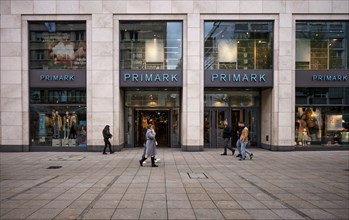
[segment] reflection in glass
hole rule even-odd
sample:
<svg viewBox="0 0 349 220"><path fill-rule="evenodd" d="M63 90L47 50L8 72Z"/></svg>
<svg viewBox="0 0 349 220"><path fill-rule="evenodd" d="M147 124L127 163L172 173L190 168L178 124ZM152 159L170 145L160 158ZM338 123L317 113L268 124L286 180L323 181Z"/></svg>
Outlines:
<svg viewBox="0 0 349 220"><path fill-rule="evenodd" d="M205 91L205 107L252 107L259 106L259 92L257 91Z"/></svg>
<svg viewBox="0 0 349 220"><path fill-rule="evenodd" d="M182 21L120 21L120 69L137 70L178 70L182 69Z"/></svg>
<svg viewBox="0 0 349 220"><path fill-rule="evenodd" d="M86 67L86 22L82 21L58 21L50 22L37 21L29 23L29 69L85 69Z"/></svg>
<svg viewBox="0 0 349 220"><path fill-rule="evenodd" d="M59 147L63 146L72 147L86 147L87 143L87 138L86 101L86 92L82 90L32 89L30 92L30 144L33 146L48 146Z"/></svg>
<svg viewBox="0 0 349 220"><path fill-rule="evenodd" d="M341 146L349 144L349 106L348 108L349 100L349 88L297 88L296 91L295 138L295 145L302 147L310 147L315 145L332 146Z"/></svg>
<svg viewBox="0 0 349 220"><path fill-rule="evenodd" d="M272 69L272 58L273 28L273 22L261 21L245 22L241 21L237 22L231 21L206 21L205 24L205 70L228 69Z"/></svg>
<svg viewBox="0 0 349 220"><path fill-rule="evenodd" d="M349 25L349 21L296 21L296 69L309 69L313 70L328 69L348 69L349 57L348 44L349 34L348 36Z"/></svg>

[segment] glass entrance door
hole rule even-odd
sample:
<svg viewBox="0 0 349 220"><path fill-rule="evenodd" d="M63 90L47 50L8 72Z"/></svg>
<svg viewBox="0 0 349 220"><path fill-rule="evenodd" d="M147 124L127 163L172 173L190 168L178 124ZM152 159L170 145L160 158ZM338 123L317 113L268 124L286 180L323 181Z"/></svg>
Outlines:
<svg viewBox="0 0 349 220"><path fill-rule="evenodd" d="M223 147L224 143L223 137L224 121L226 118L230 119L229 114L229 110L227 109L206 109L204 113L204 147L212 148Z"/></svg>
<svg viewBox="0 0 349 220"><path fill-rule="evenodd" d="M169 127L170 123L170 110L135 110L135 116L136 121L135 125L135 146L143 147L143 144L146 140L145 135L147 130L146 128L148 124L152 124L156 133L156 139L158 143L158 147L166 147L170 146L170 134L169 136L170 131Z"/></svg>

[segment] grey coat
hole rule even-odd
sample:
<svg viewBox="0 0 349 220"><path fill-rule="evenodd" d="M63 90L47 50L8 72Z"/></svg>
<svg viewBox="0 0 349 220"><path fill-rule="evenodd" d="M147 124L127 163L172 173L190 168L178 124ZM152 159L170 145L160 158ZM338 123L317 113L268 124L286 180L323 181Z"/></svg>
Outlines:
<svg viewBox="0 0 349 220"><path fill-rule="evenodd" d="M156 133L153 131L149 129L148 129L146 133L146 140L147 138L146 145L146 153L147 157L151 157L156 155L156 138L155 140Z"/></svg>

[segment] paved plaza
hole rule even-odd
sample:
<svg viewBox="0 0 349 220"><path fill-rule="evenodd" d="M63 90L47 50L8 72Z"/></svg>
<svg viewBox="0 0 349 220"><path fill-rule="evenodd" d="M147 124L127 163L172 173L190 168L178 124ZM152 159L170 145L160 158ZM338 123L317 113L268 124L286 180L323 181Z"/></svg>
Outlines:
<svg viewBox="0 0 349 220"><path fill-rule="evenodd" d="M150 167L150 160L141 168L139 162L143 149L125 149L112 155L93 152L38 152L0 153L0 219L186 219L313 219L349 219L349 151L309 151L275 152L259 149L252 149L254 155L253 160L240 161L234 156L221 156L223 149L206 149L202 152L183 152L179 149L158 148L158 153L160 158L159 167Z"/></svg>

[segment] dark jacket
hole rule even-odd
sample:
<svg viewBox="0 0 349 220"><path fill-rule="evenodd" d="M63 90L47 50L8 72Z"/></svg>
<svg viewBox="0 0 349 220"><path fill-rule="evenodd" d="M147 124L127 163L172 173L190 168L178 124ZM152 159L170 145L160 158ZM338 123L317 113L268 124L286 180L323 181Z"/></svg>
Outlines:
<svg viewBox="0 0 349 220"><path fill-rule="evenodd" d="M231 138L232 136L232 130L230 126L229 125L225 126L225 127L223 131L223 138Z"/></svg>
<svg viewBox="0 0 349 220"><path fill-rule="evenodd" d="M103 133L102 131L104 139L108 139L112 137L112 134L110 133L109 126L107 126L103 129Z"/></svg>

